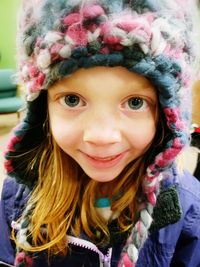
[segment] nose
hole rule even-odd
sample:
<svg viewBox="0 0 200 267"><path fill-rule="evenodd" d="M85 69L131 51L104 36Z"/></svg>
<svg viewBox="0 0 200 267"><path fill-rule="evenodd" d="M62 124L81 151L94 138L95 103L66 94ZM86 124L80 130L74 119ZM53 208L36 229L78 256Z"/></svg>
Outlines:
<svg viewBox="0 0 200 267"><path fill-rule="evenodd" d="M105 118L98 119L94 116L92 120L87 124L84 130L83 139L83 141L89 143L94 144L97 146L101 146L118 143L121 142L122 137L121 135L121 131L119 125L116 120L111 119L111 117L109 120L109 116L103 117Z"/></svg>

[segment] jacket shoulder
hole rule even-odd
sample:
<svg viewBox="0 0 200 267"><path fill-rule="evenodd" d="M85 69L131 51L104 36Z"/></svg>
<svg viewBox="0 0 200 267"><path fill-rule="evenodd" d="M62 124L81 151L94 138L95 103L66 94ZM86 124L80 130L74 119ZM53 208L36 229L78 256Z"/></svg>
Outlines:
<svg viewBox="0 0 200 267"><path fill-rule="evenodd" d="M179 191L184 191L188 193L192 197L195 199L196 199L200 200L200 182L192 175L187 171L184 171L182 175L179 176L179 182L178 187Z"/></svg>
<svg viewBox="0 0 200 267"><path fill-rule="evenodd" d="M186 170L183 175L181 175L179 179L179 183L178 187L177 187L180 200L180 202L183 214L183 230L186 234L190 235L194 235L198 237L200 234L200 227L199 229L200 221L200 204L199 206L200 200L200 182L193 176L188 172ZM199 231L199 233L196 232Z"/></svg>
<svg viewBox="0 0 200 267"><path fill-rule="evenodd" d="M185 171L179 178L179 182L177 188L183 210L192 208L191 207L191 206L196 209L196 207L199 211L199 215L200 213L200 204L199 206L200 200L200 182L193 176L187 171Z"/></svg>
<svg viewBox="0 0 200 267"><path fill-rule="evenodd" d="M21 215L23 207L27 201L30 192L27 186L18 183L12 178L9 177L4 180L1 197L1 201L4 209L5 218L6 218L8 224L10 225L12 221L18 219Z"/></svg>

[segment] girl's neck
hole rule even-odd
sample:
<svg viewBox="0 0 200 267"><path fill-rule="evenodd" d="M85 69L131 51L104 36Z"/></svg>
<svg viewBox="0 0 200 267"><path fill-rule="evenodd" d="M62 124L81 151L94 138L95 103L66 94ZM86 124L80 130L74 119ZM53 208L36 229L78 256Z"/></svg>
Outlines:
<svg viewBox="0 0 200 267"><path fill-rule="evenodd" d="M113 194L113 189L115 185L115 182L111 181L113 182L99 183L98 192L98 196L96 197L100 198L105 197L112 198Z"/></svg>

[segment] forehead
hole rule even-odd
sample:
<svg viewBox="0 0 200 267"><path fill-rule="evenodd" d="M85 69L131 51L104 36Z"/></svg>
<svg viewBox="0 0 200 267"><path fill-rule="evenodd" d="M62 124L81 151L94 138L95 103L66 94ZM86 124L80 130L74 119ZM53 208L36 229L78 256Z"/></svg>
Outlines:
<svg viewBox="0 0 200 267"><path fill-rule="evenodd" d="M103 88L112 86L120 88L121 87L130 87L133 89L138 90L147 89L152 91L156 90L149 80L144 77L140 75L130 71L123 67L107 67L101 66L99 67L94 67L86 69L82 68L70 75L57 82L49 88L52 89L60 89L66 86L70 86L74 85L82 87L90 87L90 88L94 86Z"/></svg>

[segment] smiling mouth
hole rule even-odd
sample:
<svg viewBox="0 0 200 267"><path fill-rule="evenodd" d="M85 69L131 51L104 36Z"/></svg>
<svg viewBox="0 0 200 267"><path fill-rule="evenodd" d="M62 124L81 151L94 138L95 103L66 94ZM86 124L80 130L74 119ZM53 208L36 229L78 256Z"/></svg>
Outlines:
<svg viewBox="0 0 200 267"><path fill-rule="evenodd" d="M89 157L95 160L100 161L107 162L105 161L110 161L116 158L120 155L123 153L121 153L119 154L114 156L102 157L98 157L87 155Z"/></svg>
<svg viewBox="0 0 200 267"><path fill-rule="evenodd" d="M126 151L119 154L112 156L102 157L92 156L85 153L83 153L83 154L86 159L93 167L97 168L101 168L105 169L106 168L110 168L115 166L119 164L124 157L127 151Z"/></svg>

